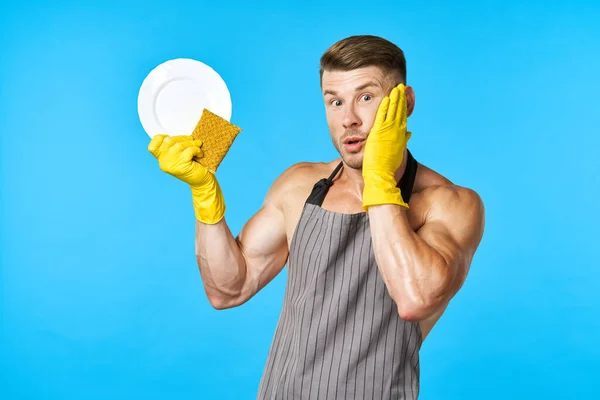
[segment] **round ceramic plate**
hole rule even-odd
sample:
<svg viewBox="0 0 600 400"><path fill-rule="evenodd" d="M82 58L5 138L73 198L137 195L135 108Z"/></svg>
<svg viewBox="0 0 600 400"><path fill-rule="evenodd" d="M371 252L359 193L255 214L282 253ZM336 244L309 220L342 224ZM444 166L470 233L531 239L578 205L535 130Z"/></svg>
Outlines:
<svg viewBox="0 0 600 400"><path fill-rule="evenodd" d="M181 135L190 135L196 126L205 108L212 112L229 121L231 117L232 108L230 94L225 83L219 74L209 66L197 60L180 58L164 62L153 69L144 80L141 86L138 97L138 112L141 123L144 129L151 138L156 134Z"/></svg>

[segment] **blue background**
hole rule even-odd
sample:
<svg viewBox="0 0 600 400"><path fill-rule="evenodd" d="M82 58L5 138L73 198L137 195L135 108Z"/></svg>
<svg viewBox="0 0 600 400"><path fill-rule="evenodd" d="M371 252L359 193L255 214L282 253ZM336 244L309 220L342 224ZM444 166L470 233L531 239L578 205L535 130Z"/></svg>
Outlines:
<svg viewBox="0 0 600 400"><path fill-rule="evenodd" d="M205 298L194 257L194 219L188 186L161 172L147 149L149 140L137 117L137 94L142 81L154 66L176 57L198 58L217 70L228 84L233 104L232 122L244 128L217 174L228 202L227 220L234 234L259 207L271 182L288 166L299 161L327 161L337 157L327 130L318 77L318 60L327 47L345 36L366 33L384 36L406 50L409 82L417 94L416 109L408 124L414 134L409 147L420 161L460 184L478 190L487 207L487 229L467 282L422 348L422 399L532 399L599 398L600 312L598 246L599 230L597 177L599 136L600 2L587 1L518 3L488 2L329 2L290 6L282 3L138 1L66 2L25 2L0 5L1 240L0 399L254 399L281 306L286 270L242 308L215 312Z"/></svg>

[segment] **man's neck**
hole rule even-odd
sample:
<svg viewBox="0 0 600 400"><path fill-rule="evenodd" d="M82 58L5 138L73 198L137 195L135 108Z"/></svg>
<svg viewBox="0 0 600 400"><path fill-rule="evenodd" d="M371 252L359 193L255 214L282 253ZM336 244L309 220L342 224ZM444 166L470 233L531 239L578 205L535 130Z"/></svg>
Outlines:
<svg viewBox="0 0 600 400"><path fill-rule="evenodd" d="M360 198L364 187L364 180L362 174L362 169L356 169L350 168L345 163L341 173L341 181L354 193Z"/></svg>

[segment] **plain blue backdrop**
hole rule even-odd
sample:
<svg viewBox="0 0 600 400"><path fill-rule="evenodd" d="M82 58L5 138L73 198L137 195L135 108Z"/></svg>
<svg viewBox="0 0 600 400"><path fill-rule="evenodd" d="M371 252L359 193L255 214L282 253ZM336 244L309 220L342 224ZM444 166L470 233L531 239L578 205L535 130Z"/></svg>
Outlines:
<svg viewBox="0 0 600 400"><path fill-rule="evenodd" d="M143 79L156 65L173 58L188 57L203 61L220 73L232 93L232 122L244 128L217 174L227 200L227 220L234 234L259 207L270 184L286 168L297 161L329 161L337 156L327 129L318 76L319 57L333 42L352 34L378 34L400 45L407 55L409 83L416 90L416 109L408 124L413 133L410 148L419 161L481 194L487 209L487 229L466 284L421 348L421 399L600 399L600 339L599 186L597 182L600 115L600 6L597 1L543 2L333 2L299 4L154 0L150 1L38 2L3 2L0 7L1 273L0 399L254 399L281 306L287 271L240 308L214 311L205 298L194 255L194 218L188 186L159 171L137 114L137 94Z"/></svg>

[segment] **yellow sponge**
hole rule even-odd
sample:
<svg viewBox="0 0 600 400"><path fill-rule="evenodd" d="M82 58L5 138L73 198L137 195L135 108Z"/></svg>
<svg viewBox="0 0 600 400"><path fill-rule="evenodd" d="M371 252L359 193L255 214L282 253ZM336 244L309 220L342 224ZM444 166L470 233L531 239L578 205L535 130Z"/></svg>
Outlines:
<svg viewBox="0 0 600 400"><path fill-rule="evenodd" d="M202 141L202 147L203 157L196 160L214 174L237 136L243 130L225 119L213 113L206 109L204 109L201 117L192 134L192 138Z"/></svg>

